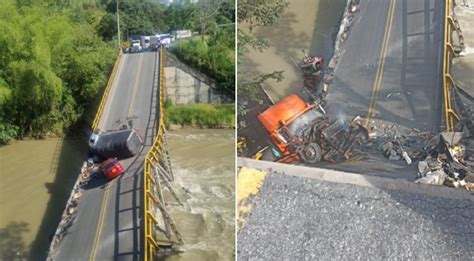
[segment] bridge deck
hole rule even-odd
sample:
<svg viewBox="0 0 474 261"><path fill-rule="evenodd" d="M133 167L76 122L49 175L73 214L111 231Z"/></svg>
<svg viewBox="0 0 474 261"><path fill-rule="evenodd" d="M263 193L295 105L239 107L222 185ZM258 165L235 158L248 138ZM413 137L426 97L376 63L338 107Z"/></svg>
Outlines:
<svg viewBox="0 0 474 261"><path fill-rule="evenodd" d="M346 41L343 45L343 53L335 70L335 79L327 97L328 102L327 111L334 117L345 117L349 119L356 115L371 116L371 119L381 120L389 124L395 123L403 130L410 130L416 128L422 131L438 131L442 123L442 72L444 13L444 1L440 0L360 0L360 11L356 13ZM411 179L415 178L413 166L408 166L402 161L389 161L382 158L366 159L361 162L330 165L330 168L380 175L406 178Z"/></svg>
<svg viewBox="0 0 474 261"><path fill-rule="evenodd" d="M54 257L58 260L141 260L141 233L140 228L141 212L140 208L143 165L143 159L153 140L155 133L155 121L159 115L159 109L157 101L159 91L154 82L158 80L154 75L159 62L157 53L124 54L121 61L98 128L102 130L114 130L131 121L133 127L137 129L144 136L146 145L136 157L122 161L126 170L125 174L109 182L103 180L90 184L84 191L78 206L77 217L58 247L58 251Z"/></svg>

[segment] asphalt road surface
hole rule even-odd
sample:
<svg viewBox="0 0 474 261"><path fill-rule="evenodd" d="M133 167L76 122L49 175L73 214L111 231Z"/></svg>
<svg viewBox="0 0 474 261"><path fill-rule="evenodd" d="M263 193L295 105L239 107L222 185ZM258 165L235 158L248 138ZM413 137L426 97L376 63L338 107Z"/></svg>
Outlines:
<svg viewBox="0 0 474 261"><path fill-rule="evenodd" d="M350 121L356 114L369 118L369 126L375 126L380 133L380 123L384 122L385 126L396 124L405 135L414 130L439 132L442 122L442 63L444 16L444 1L438 0L360 0L360 9L355 15L346 40L342 47L342 55L336 68L334 81L327 97L328 104L326 108L331 118L343 118ZM380 157L365 156L361 161L349 162L324 167L373 175L389 176L395 178L416 179L415 164L407 166L404 161L390 161Z"/></svg>
<svg viewBox="0 0 474 261"><path fill-rule="evenodd" d="M155 121L159 114L157 103L158 89L154 85L155 78L154 74L159 62L158 53L150 52L147 53L126 54L122 57L112 89L108 99L98 128L102 130L116 130L125 124L137 129L145 139L145 145L142 151L135 157L121 161L126 170L125 174L111 181L97 180L86 187L79 202L76 219L59 245L57 254L53 256L55 260L141 260L140 205L143 165L143 158L151 144L155 133Z"/></svg>
<svg viewBox="0 0 474 261"><path fill-rule="evenodd" d="M407 260L471 260L474 255L474 205L472 200L444 198L417 193L383 190L377 188L348 184L332 183L320 180L269 173L253 203L252 210L238 236L238 260Z"/></svg>
<svg viewBox="0 0 474 261"><path fill-rule="evenodd" d="M335 81L328 95L328 111L335 116L342 114L350 117L359 114L387 121L401 125L408 128L417 128L428 131L437 131L441 125L441 111L442 107L441 84L442 48L444 17L444 1L436 0L361 0L360 5L360 10L356 15L344 47L344 53L336 69Z"/></svg>

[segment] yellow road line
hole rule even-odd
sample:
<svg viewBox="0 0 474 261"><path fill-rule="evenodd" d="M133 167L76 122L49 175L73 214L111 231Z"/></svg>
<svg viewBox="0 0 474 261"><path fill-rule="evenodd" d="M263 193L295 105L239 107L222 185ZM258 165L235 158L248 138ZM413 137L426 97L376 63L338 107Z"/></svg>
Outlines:
<svg viewBox="0 0 474 261"><path fill-rule="evenodd" d="M104 195L99 216L98 224L96 230L95 236L92 248L90 257L89 261L93 261L95 260L102 231L105 217L107 210L106 206L107 206L109 198L110 190L111 183L109 183L104 193ZM132 97L131 104L129 108L128 117L130 117L133 112L134 102L136 94L137 87L139 82L140 76L143 60L144 55L141 54L139 63L137 73L134 84Z"/></svg>
<svg viewBox="0 0 474 261"><path fill-rule="evenodd" d="M396 0L392 0L389 7L384 36L380 53L380 61L377 69L376 76L374 83L372 88L373 90L369 106L365 127L369 129L370 122L373 112L377 99L378 94L381 84L383 76L384 66L386 53L389 42L390 34L392 26L394 10L394 5L395 7Z"/></svg>
<svg viewBox="0 0 474 261"><path fill-rule="evenodd" d="M250 168L242 167L239 172L237 179L237 198L236 203L238 204L237 208L237 220L240 228L245 222L245 218L247 214L251 211L252 207L252 203L246 200L255 196L259 193L260 189L264 182L267 175L265 172Z"/></svg>
<svg viewBox="0 0 474 261"><path fill-rule="evenodd" d="M98 224L97 226L94 240L91 253L89 260L94 261L96 257L98 247L104 222L107 208L105 207L107 206L110 192L110 186L108 186L105 191L101 207L101 212L99 216Z"/></svg>
<svg viewBox="0 0 474 261"><path fill-rule="evenodd" d="M143 60L144 55L143 54L139 54L141 55L138 67L137 74L137 75L134 82L132 98L131 97L131 102L128 113L128 118L132 117L132 115L134 111L135 95L136 97L137 88L141 77L140 76Z"/></svg>

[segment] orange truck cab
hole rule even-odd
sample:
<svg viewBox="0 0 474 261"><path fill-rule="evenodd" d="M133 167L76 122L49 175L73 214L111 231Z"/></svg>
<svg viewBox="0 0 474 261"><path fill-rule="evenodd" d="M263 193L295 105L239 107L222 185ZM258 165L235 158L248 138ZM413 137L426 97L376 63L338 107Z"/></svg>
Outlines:
<svg viewBox="0 0 474 261"><path fill-rule="evenodd" d="M276 153L275 148L272 149L274 157L280 158L276 161L289 163L300 160L300 156L295 151L290 144L294 143L298 133L302 128L319 118L324 117L324 115L315 109L315 106L308 104L296 95L290 95L266 110L258 116L258 119L262 124L269 134L273 143L277 148L279 153ZM280 153L281 155L274 155Z"/></svg>

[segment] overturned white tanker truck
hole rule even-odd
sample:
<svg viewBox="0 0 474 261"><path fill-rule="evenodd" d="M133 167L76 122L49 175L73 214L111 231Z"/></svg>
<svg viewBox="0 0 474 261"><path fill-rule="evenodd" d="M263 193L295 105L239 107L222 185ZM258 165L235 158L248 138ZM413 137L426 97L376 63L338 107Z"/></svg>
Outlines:
<svg viewBox="0 0 474 261"><path fill-rule="evenodd" d="M103 132L96 132L91 135L89 140L89 144L90 152L96 161L111 158L124 159L132 157L138 154L143 145L143 139L140 135L136 129L125 129L123 130L119 130Z"/></svg>

